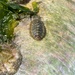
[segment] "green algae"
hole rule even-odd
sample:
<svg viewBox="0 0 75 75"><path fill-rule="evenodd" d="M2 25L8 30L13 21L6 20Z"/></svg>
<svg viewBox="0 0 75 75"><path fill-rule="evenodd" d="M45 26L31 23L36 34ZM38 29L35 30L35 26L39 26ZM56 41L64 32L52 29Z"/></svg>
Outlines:
<svg viewBox="0 0 75 75"><path fill-rule="evenodd" d="M14 39L14 29L17 25L19 23L19 20L20 18L19 18L19 14L24 14L24 17L25 15L30 15L30 16L33 16L37 11L36 9L37 9L37 5L35 1L35 5L33 4L34 5L33 8L35 8L33 11L26 7L24 7L14 2L11 2L6 0L0 0L0 43L4 43L4 42L11 42L13 38ZM36 6L36 7L35 6ZM22 16L22 15L21 16Z"/></svg>

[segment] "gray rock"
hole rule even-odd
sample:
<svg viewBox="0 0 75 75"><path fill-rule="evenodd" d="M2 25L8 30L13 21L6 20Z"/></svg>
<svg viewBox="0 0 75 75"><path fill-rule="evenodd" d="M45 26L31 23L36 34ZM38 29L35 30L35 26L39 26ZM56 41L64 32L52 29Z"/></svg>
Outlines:
<svg viewBox="0 0 75 75"><path fill-rule="evenodd" d="M15 72L16 74L16 72L18 69L21 63L22 59L22 57L20 51L19 51L15 48L13 47L9 44L4 44L0 45L0 75L13 75ZM2 52L1 50L2 48Z"/></svg>
<svg viewBox="0 0 75 75"><path fill-rule="evenodd" d="M32 22L28 19L23 20L18 26L15 30L15 33L17 36L15 40L15 42L17 45L17 46L21 52L23 57L23 60L21 65L18 71L15 75L75 75L75 5L71 3L74 2L75 2L74 0L36 0L37 1L41 1L39 5L40 10L38 14L41 18L44 23L45 26L47 31L45 38L42 39L44 40L38 41L34 40L30 35L29 32L30 22ZM34 0L32 0L26 5L31 8L32 5L31 4ZM71 1L73 2L70 2Z"/></svg>

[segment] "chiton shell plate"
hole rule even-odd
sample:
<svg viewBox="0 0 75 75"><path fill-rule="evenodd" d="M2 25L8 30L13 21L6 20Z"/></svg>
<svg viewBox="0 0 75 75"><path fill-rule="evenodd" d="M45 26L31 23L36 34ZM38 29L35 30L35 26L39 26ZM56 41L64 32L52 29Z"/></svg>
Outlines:
<svg viewBox="0 0 75 75"><path fill-rule="evenodd" d="M39 19L38 18L33 20L32 19L30 26L30 34L32 38L33 36L33 39L40 41L41 40L45 37L46 33L46 29L43 22Z"/></svg>

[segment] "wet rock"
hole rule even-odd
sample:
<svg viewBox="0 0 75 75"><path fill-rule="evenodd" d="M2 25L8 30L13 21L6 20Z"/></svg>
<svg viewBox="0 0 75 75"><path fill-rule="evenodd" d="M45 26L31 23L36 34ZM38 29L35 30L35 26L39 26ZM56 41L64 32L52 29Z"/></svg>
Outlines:
<svg viewBox="0 0 75 75"><path fill-rule="evenodd" d="M16 74L16 72L18 69L21 63L22 59L22 57L20 53L16 48L10 46L12 45L9 44L4 44L0 45L0 75L13 75L15 72Z"/></svg>
<svg viewBox="0 0 75 75"><path fill-rule="evenodd" d="M31 37L29 33L29 29L31 21L29 19L25 19L21 21L19 25L16 27L15 32L15 33L17 36L15 40L15 42L20 50L22 54L23 58L22 64L21 65L18 71L15 75L75 75L75 5L74 5L66 0L32 0L26 5L31 8L32 5L30 4L34 1L38 1L37 2L41 1L41 3L39 3L39 8L40 10L38 14L43 22L46 28L46 34L45 38L44 38L40 41L35 40ZM73 3L73 0L72 1Z"/></svg>

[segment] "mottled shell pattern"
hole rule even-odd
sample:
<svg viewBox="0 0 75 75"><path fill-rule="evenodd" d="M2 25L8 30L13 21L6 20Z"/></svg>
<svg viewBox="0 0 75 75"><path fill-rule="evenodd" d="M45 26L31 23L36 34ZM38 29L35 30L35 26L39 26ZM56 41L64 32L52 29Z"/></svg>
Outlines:
<svg viewBox="0 0 75 75"><path fill-rule="evenodd" d="M46 34L46 29L43 22L42 22L40 17L38 16L34 16L31 21L30 28L30 34L32 38L38 41L42 40L45 36Z"/></svg>

